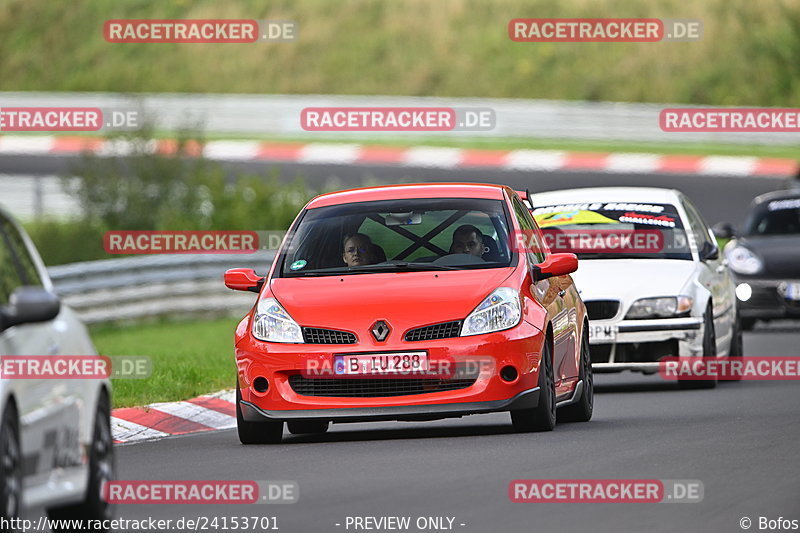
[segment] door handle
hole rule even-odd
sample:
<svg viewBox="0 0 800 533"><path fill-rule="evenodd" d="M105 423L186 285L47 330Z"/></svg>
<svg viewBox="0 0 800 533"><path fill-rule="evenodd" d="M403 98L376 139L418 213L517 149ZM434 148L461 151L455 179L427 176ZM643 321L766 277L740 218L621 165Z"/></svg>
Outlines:
<svg viewBox="0 0 800 533"><path fill-rule="evenodd" d="M566 290L561 290L558 292L558 296L562 297L566 294Z"/></svg>

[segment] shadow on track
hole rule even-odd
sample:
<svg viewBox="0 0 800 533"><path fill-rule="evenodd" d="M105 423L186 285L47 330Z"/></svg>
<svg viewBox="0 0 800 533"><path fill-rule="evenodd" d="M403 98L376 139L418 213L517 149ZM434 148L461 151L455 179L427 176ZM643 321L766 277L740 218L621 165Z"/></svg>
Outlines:
<svg viewBox="0 0 800 533"><path fill-rule="evenodd" d="M514 434L510 419L508 424L487 425L441 426L435 427L424 425L409 426L408 428L392 429L369 429L339 430L319 435L292 435L284 434L284 444L301 443L344 442L414 439L430 439L464 437L477 437ZM350 424L339 424L332 427L339 428L345 428Z"/></svg>
<svg viewBox="0 0 800 533"><path fill-rule="evenodd" d="M338 424L331 426L337 430L323 434L310 435L292 435L284 432L283 444L338 442L377 441L388 440L443 439L466 437L470 438L487 437L502 435L517 435L522 438L538 438L550 435L555 436L564 432L591 428L596 422L583 423L559 422L553 432L533 433L516 433L513 429L510 419L507 424L477 425L473 424L438 426L427 425L429 422L409 422L409 427L385 429L346 429L352 424ZM443 422L439 420L430 422Z"/></svg>

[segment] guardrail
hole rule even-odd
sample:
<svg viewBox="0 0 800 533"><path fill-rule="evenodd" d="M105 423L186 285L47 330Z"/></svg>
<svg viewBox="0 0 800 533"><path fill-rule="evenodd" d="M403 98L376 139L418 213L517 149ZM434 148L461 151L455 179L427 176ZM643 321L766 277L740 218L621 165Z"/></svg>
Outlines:
<svg viewBox="0 0 800 533"><path fill-rule="evenodd" d="M65 304L72 308L85 323L98 323L180 315L211 317L233 315L243 316L254 303L255 294L230 290L222 283L225 269L237 267L251 267L260 273L266 274L275 256L274 250L245 254L192 254L156 255L85 262L49 267L48 271L53 282L55 290Z"/></svg>
<svg viewBox="0 0 800 533"><path fill-rule="evenodd" d="M139 108L161 129L169 130L199 124L208 132L218 134L300 137L319 140L319 134L305 131L300 127L300 112L307 107L423 107L432 106L490 108L496 112L496 128L483 132L452 131L427 133L439 137L507 137L638 142L645 141L715 142L737 144L768 144L795 145L800 143L800 133L670 133L661 131L658 120L660 111L666 107L691 107L686 105L508 99L382 96L302 95L246 95L150 94L128 95L109 93L0 92L0 106L15 107L98 107L102 109ZM369 138L392 137L419 137L421 133L405 132L369 132ZM338 138L364 137L364 132L336 132Z"/></svg>

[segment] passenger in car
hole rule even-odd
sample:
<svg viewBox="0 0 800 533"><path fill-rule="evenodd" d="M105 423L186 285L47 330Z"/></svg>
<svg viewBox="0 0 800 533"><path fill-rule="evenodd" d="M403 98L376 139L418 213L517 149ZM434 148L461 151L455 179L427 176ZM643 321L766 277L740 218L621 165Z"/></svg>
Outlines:
<svg viewBox="0 0 800 533"><path fill-rule="evenodd" d="M343 244L343 253L342 258L347 266L357 266L373 264L378 262L378 255L376 252L381 248L373 244L369 236L359 233L347 235Z"/></svg>
<svg viewBox="0 0 800 533"><path fill-rule="evenodd" d="M476 227L472 225L467 224L457 227L453 234L452 243L449 252L452 254L468 254L478 257L482 257L487 250L482 232Z"/></svg>

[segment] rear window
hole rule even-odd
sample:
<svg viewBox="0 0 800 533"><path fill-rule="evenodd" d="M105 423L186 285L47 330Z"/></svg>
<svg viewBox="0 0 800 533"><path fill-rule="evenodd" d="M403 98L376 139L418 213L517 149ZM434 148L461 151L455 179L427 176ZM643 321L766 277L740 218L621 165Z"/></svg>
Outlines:
<svg viewBox="0 0 800 533"><path fill-rule="evenodd" d="M598 252L591 251L591 246L574 250L580 259L622 259L627 258L692 260L691 250L683 223L676 207L671 204L661 204L626 202L588 202L565 204L541 205L534 208L532 212L548 243L554 239L559 239L562 233L582 235L584 231L588 237L599 237L607 246L597 245ZM619 238L637 234L637 232L649 234L658 233L658 247L627 247L623 250L614 250L609 248L609 235L615 235Z"/></svg>
<svg viewBox="0 0 800 533"><path fill-rule="evenodd" d="M745 227L745 233L749 235L777 235L800 234L800 197L769 201L755 209L749 217Z"/></svg>

